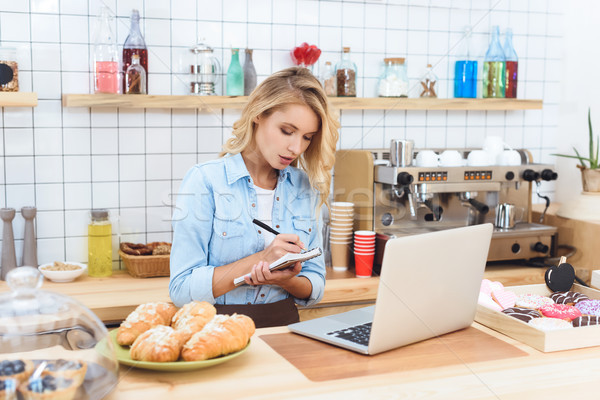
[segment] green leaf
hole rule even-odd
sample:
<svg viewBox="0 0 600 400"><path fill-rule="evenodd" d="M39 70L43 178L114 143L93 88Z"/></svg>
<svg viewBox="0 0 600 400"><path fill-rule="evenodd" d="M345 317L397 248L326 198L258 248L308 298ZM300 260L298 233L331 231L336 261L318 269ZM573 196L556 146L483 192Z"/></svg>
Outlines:
<svg viewBox="0 0 600 400"><path fill-rule="evenodd" d="M599 166L599 161L598 156L599 158L600 142L600 137L598 137L596 143L596 153L594 159L593 157L594 163L594 167L591 168L593 169L597 169Z"/></svg>
<svg viewBox="0 0 600 400"><path fill-rule="evenodd" d="M587 159L582 157L579 153L576 148L573 147L574 150L577 156L578 157L575 157L579 159L582 166L586 167L586 163L585 165L584 160L588 160L590 162L590 166L592 162L591 159L587 158Z"/></svg>

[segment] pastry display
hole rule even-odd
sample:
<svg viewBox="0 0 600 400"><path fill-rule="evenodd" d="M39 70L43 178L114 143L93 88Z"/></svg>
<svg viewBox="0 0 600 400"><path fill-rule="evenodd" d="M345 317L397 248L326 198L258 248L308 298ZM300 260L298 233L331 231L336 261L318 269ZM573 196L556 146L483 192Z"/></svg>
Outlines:
<svg viewBox="0 0 600 400"><path fill-rule="evenodd" d="M571 306L564 304L552 304L540 308L540 311L545 317L561 319L569 322L574 319L582 315L582 312L573 306Z"/></svg>
<svg viewBox="0 0 600 400"><path fill-rule="evenodd" d="M247 345L250 338L254 333L255 329L254 323L252 319L244 315L233 314L232 316L224 315L217 315L199 332L195 333L183 347L181 356L186 361L197 361L204 360L229 354L241 350Z"/></svg>
<svg viewBox="0 0 600 400"><path fill-rule="evenodd" d="M210 303L204 301L202 302L194 301L184 305L181 309L179 309L173 317L171 323L172 327L179 332L184 342L190 339L193 334L200 331L211 320L216 316L216 308Z"/></svg>
<svg viewBox="0 0 600 400"><path fill-rule="evenodd" d="M510 316L518 319L522 321L527 322L535 318L541 318L542 314L538 311L530 308L518 307L514 307L503 310L502 312Z"/></svg>
<svg viewBox="0 0 600 400"><path fill-rule="evenodd" d="M576 303L574 307L576 307L582 314L589 315L600 316L600 300L590 299L588 300L584 300Z"/></svg>
<svg viewBox="0 0 600 400"><path fill-rule="evenodd" d="M48 363L42 373L42 376L51 375L57 378L61 378L72 379L77 387L82 384L87 370L87 362L80 360L73 360L57 359L59 360L48 362Z"/></svg>
<svg viewBox="0 0 600 400"><path fill-rule="evenodd" d="M134 342L130 350L130 355L133 360L141 361L160 362L169 362L176 361L179 357L183 343L180 334L170 326L159 325L141 334Z"/></svg>
<svg viewBox="0 0 600 400"><path fill-rule="evenodd" d="M478 299L478 304L496 311L502 311L502 307L495 302L491 297L490 295L480 291Z"/></svg>
<svg viewBox="0 0 600 400"><path fill-rule="evenodd" d="M587 326L597 325L600 324L600 316L592 315L584 315L576 318L571 322L574 327Z"/></svg>
<svg viewBox="0 0 600 400"><path fill-rule="evenodd" d="M132 313L128 315L124 322L118 327L117 340L118 344L123 345L131 345L140 334L158 325L170 325L171 320L177 309L174 305L164 302L159 302L155 303L148 303L140 305Z"/></svg>
<svg viewBox="0 0 600 400"><path fill-rule="evenodd" d="M0 379L4 380L9 378L15 379L20 383L28 379L33 371L34 365L32 361L28 360L2 360L0 363Z"/></svg>
<svg viewBox="0 0 600 400"><path fill-rule="evenodd" d="M536 318L529 321L528 323L537 329L545 331L559 330L573 328L573 325L565 320L557 318Z"/></svg>
<svg viewBox="0 0 600 400"><path fill-rule="evenodd" d="M567 291L565 292L555 292L549 296L555 303L560 304L574 305L580 301L587 300L590 298L582 293Z"/></svg>
<svg viewBox="0 0 600 400"><path fill-rule="evenodd" d="M522 294L517 296L515 304L518 307L522 307L532 309L538 309L546 305L554 304L555 302L553 299L543 296L535 294Z"/></svg>
<svg viewBox="0 0 600 400"><path fill-rule="evenodd" d="M25 400L70 400L74 398L78 387L72 379L58 378L47 374L46 376L30 381L23 382L19 388L19 391Z"/></svg>

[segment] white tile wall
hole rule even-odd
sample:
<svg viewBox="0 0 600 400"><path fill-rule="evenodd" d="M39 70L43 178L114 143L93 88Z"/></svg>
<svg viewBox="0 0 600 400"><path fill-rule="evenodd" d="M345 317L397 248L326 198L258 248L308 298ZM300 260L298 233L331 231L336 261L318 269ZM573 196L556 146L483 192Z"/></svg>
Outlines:
<svg viewBox="0 0 600 400"><path fill-rule="evenodd" d="M421 0L353 1L325 0L214 0L210 2L137 0L44 0L14 1L0 0L0 44L18 48L21 91L35 91L40 99L37 108L3 108L0 120L0 205L17 208L34 204L39 210L37 222L39 262L67 259L86 262L87 213L92 206L111 209L115 248L119 240L141 241L170 240L169 205L183 176L193 164L216 158L240 111L148 110L61 108L62 93L90 93L90 62L96 13L102 3L113 10L118 41L122 44L128 34L130 10L140 9L141 25L149 50L149 85L151 94L187 94L188 49L202 39L213 47L225 73L231 58L230 46L253 48L259 82L274 71L293 65L288 52L304 41L318 45L324 51L313 71L316 75L324 61L337 62L342 46L350 46L358 71L358 96L373 97L384 57L406 57L413 93L427 63L432 63L439 80L439 97L452 95L453 62L459 52L464 24L474 25L472 51L481 61L487 47L491 24L514 28L514 44L520 59L519 97L544 99L544 110L502 112L460 111L349 110L341 112L340 148L386 147L391 138L413 138L417 147L479 147L487 135L501 135L510 146L527 148L544 161L553 161L549 156L558 144L563 6L559 0L451 0L441 1ZM18 214L14 221L18 247L22 245L22 218ZM224 76L217 84L220 92L226 84ZM548 184L543 189L553 195L554 186Z"/></svg>

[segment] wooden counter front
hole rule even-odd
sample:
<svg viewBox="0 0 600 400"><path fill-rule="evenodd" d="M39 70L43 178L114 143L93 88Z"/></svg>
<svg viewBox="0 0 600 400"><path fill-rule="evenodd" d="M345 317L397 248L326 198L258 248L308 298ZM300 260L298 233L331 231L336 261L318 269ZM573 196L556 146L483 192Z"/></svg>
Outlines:
<svg viewBox="0 0 600 400"><path fill-rule="evenodd" d="M239 357L218 366L185 373L162 373L126 367L121 367L119 384L108 400L142 399L147 400L172 398L184 399L201 397L211 399L378 399L382 398L471 399L544 399L548 398L583 399L594 399L598 397L596 389L600 372L600 347L545 354L477 324L473 324L474 328L499 339L526 353L524 356L487 361L465 362L461 359L450 365L395 370L391 367L390 372L366 376L317 382L309 380L303 373L260 338L264 335L288 332L285 327L258 329L248 350ZM329 368L336 368L329 359L322 361ZM369 356L363 356L366 363L370 361ZM423 355L429 358L436 357L432 355Z"/></svg>

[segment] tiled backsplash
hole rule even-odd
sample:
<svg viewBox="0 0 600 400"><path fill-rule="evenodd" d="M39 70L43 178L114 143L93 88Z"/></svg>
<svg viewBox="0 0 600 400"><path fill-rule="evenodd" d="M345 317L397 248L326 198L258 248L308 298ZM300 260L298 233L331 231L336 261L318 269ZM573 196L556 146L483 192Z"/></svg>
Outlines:
<svg viewBox="0 0 600 400"><path fill-rule="evenodd" d="M529 149L537 161L553 162L558 118L562 8L560 0L319 1L307 0L170 0L115 0L102 2L115 12L119 44L123 44L129 28L129 15L132 8L140 9L141 25L149 50L149 94L188 94L189 48L202 39L214 49L225 71L231 58L230 47L252 48L259 81L273 72L291 65L289 50L304 41L318 45L324 51L314 72L326 61L337 62L342 46L350 46L358 71L358 96L373 97L383 57L406 56L411 86L415 86L427 63L432 63L440 81L439 97L450 97L452 90L453 67L465 25L474 25L473 51L481 62L487 46L491 26L513 27L515 48L519 58L519 98L544 99L544 110L518 111L410 111L392 110L342 111L339 148L386 148L391 138L415 139L416 147L479 147L488 135L501 135L509 146ZM87 215L91 208L110 208L113 224L115 251L119 241L171 241L171 194L177 192L180 179L193 164L215 158L239 114L239 110L221 110L215 113L178 109L150 110L62 108L62 93L90 93L90 55L93 50L93 30L100 1L56 0L4 1L0 1L0 40L3 46L18 47L21 91L36 91L40 104L34 108L2 108L0 151L0 205L18 209L29 204L38 207L37 226L39 263L57 260L87 261ZM19 213L13 222L19 263L22 249L23 220ZM555 186L544 183L543 190L552 195Z"/></svg>

